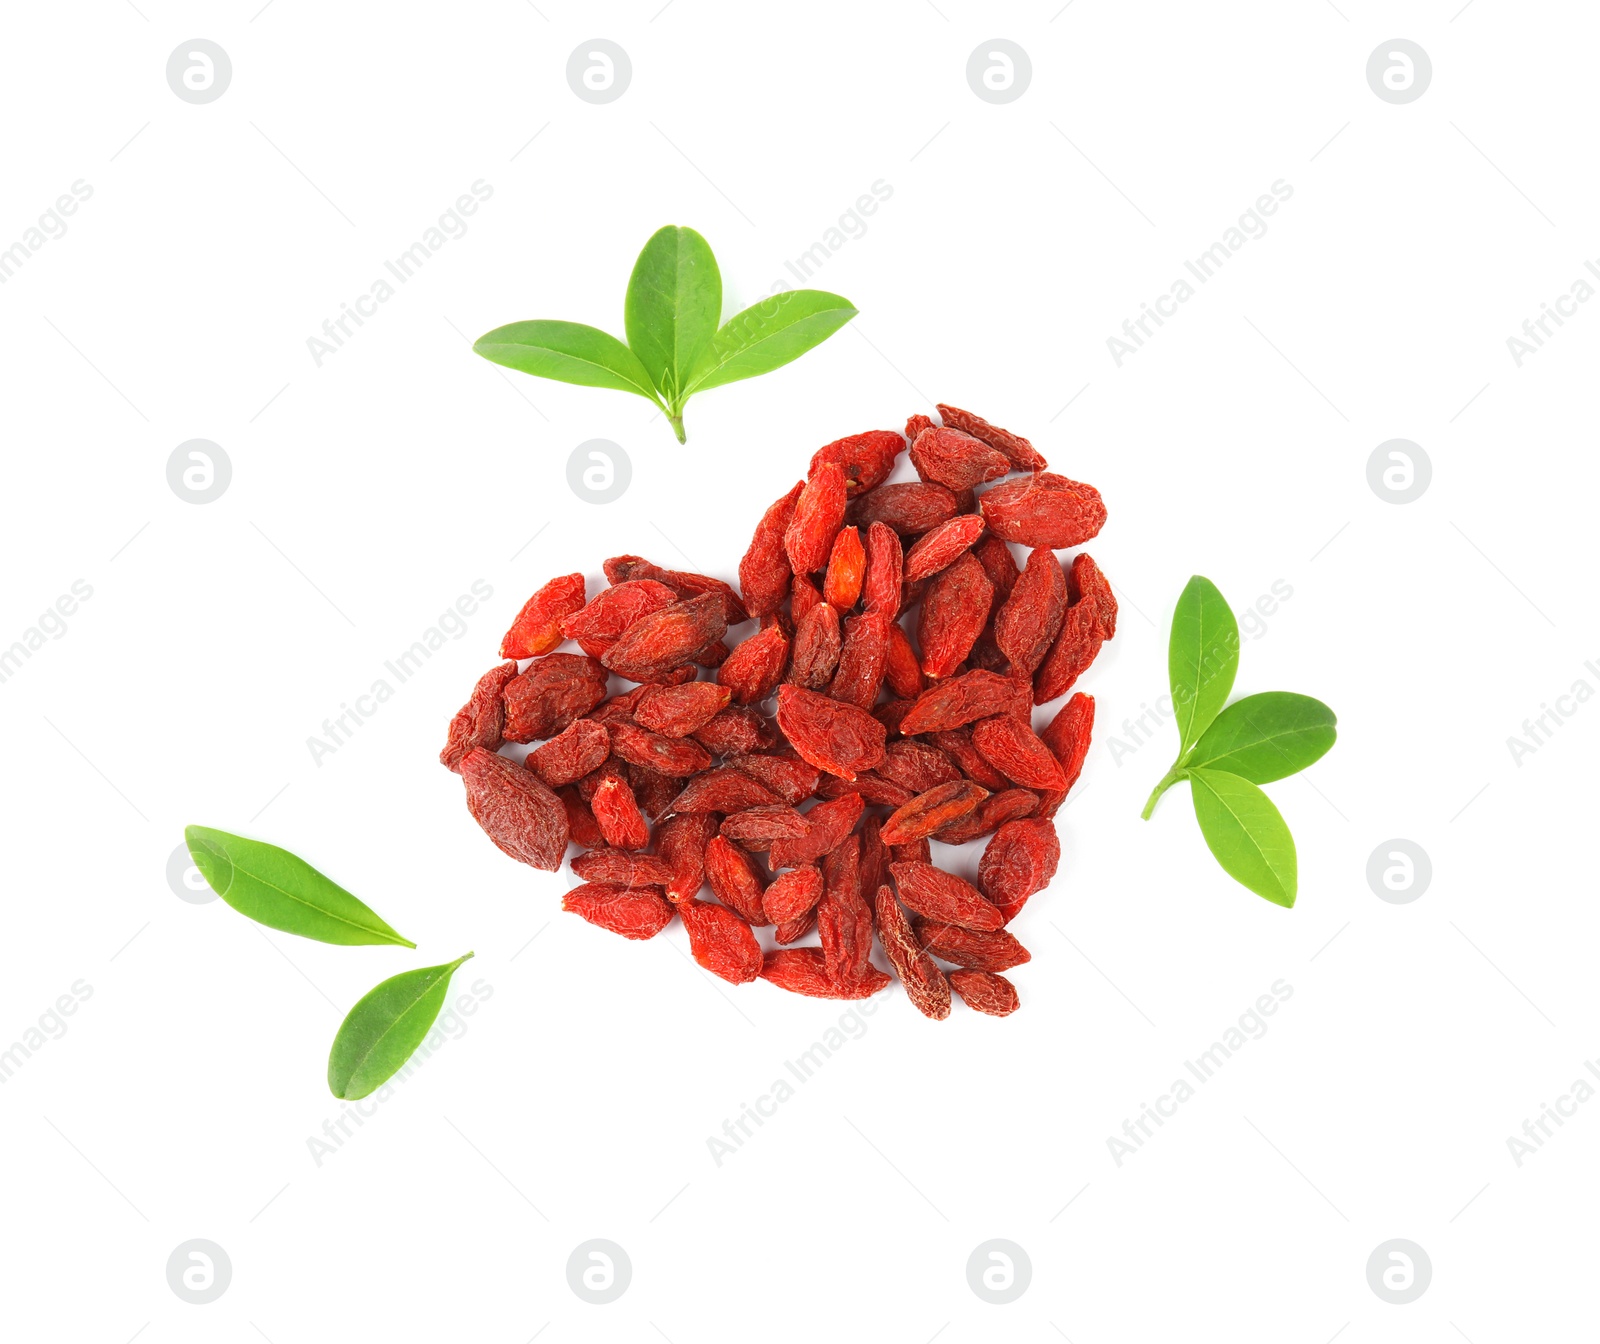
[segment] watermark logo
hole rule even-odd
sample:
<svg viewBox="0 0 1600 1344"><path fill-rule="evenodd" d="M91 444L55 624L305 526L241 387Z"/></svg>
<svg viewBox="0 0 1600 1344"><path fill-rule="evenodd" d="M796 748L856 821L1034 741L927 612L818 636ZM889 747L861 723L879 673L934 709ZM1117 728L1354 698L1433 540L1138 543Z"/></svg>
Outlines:
<svg viewBox="0 0 1600 1344"><path fill-rule="evenodd" d="M1001 1305L1016 1301L1026 1292L1031 1282L1031 1259L1023 1248L1014 1242L1003 1239L992 1239L977 1246L968 1258L966 1269L967 1281L975 1295L987 1303Z"/></svg>
<svg viewBox="0 0 1600 1344"><path fill-rule="evenodd" d="M1012 40L997 38L978 44L969 57L966 69L967 82L975 95L984 101L995 104L1011 103L1022 97L1030 85L1032 74L1031 61L1026 51Z"/></svg>
<svg viewBox="0 0 1600 1344"><path fill-rule="evenodd" d="M1431 460L1421 446L1411 441L1397 438L1380 443L1370 455L1366 467L1367 480L1374 494L1386 503L1401 505L1414 502L1424 494L1431 482Z"/></svg>
<svg viewBox="0 0 1600 1344"><path fill-rule="evenodd" d="M1367 863L1367 880L1375 895L1387 903L1399 905L1414 902L1425 893L1431 882L1431 861L1425 850L1414 841L1396 838L1385 841L1372 852Z"/></svg>
<svg viewBox="0 0 1600 1344"><path fill-rule="evenodd" d="M201 874L194 862L186 844L180 842L167 861L166 873L169 886L179 899L192 904L205 904L217 899L217 895Z"/></svg>
<svg viewBox="0 0 1600 1344"><path fill-rule="evenodd" d="M87 981L80 979L72 983L68 992L59 995L47 1009L7 1047L0 1037L0 1084L9 1082L26 1061L52 1041L59 1040L67 1033L69 1024L65 1019L74 1015L85 1001L92 997L94 989Z"/></svg>
<svg viewBox="0 0 1600 1344"><path fill-rule="evenodd" d="M226 51L214 41L197 38L179 44L167 58L166 79L174 94L184 101L193 104L208 104L222 97L230 85L232 74L231 60Z"/></svg>
<svg viewBox="0 0 1600 1344"><path fill-rule="evenodd" d="M598 505L613 502L622 496L631 484L632 470L630 457L620 445L604 439L592 439L579 444L569 456L566 466L567 481L574 495L586 503Z"/></svg>
<svg viewBox="0 0 1600 1344"><path fill-rule="evenodd" d="M580 43L569 56L566 68L567 81L574 94L583 101L593 104L608 104L622 97L631 83L632 70L630 58L620 45L607 39L596 38Z"/></svg>
<svg viewBox="0 0 1600 1344"><path fill-rule="evenodd" d="M72 183L69 191L58 196L55 203L38 216L36 225L25 229L18 240L0 251L0 286L13 278L19 268L48 242L64 237L68 231L66 217L72 216L94 193L93 186L80 178Z"/></svg>
<svg viewBox="0 0 1600 1344"><path fill-rule="evenodd" d="M214 442L203 439L192 439L178 445L169 456L166 467L168 485L179 499L191 504L207 504L221 497L231 482L231 462L226 452Z"/></svg>
<svg viewBox="0 0 1600 1344"><path fill-rule="evenodd" d="M1431 1281L1431 1261L1426 1252L1416 1243L1406 1239L1392 1239L1375 1248L1367 1260L1366 1275L1371 1290L1386 1303L1402 1305L1414 1302L1425 1293Z"/></svg>
<svg viewBox="0 0 1600 1344"><path fill-rule="evenodd" d="M174 1294L189 1304L204 1305L216 1301L226 1292L231 1282L232 1270L230 1257L221 1246L207 1239L192 1239L179 1245L171 1252L166 1265L167 1280Z"/></svg>
<svg viewBox="0 0 1600 1344"><path fill-rule="evenodd" d="M1506 1144L1514 1165L1520 1169L1526 1159L1536 1154L1566 1121L1577 1115L1578 1108L1596 1095L1595 1084L1580 1076L1569 1085L1569 1090L1557 1096L1554 1103L1541 1102L1537 1117L1523 1120L1521 1137L1508 1135ZM1594 1060L1584 1060L1583 1067L1595 1080L1600 1080L1600 1068Z"/></svg>
<svg viewBox="0 0 1600 1344"><path fill-rule="evenodd" d="M67 619L77 614L80 604L93 596L94 590L86 581L79 579L70 584L70 591L62 594L34 620L9 647L0 646L0 684L10 680L33 655L43 649L48 641L61 640L69 631Z"/></svg>
<svg viewBox="0 0 1600 1344"><path fill-rule="evenodd" d="M620 1245L605 1239L592 1239L577 1246L569 1257L566 1269L568 1282L574 1294L584 1301L596 1305L608 1304L622 1297L630 1285L632 1276L631 1260Z"/></svg>
<svg viewBox="0 0 1600 1344"><path fill-rule="evenodd" d="M1376 96L1388 103L1399 105L1408 104L1422 97L1431 82L1432 70L1430 57L1421 46L1407 39L1392 39L1378 45L1369 56L1366 67L1367 82Z"/></svg>

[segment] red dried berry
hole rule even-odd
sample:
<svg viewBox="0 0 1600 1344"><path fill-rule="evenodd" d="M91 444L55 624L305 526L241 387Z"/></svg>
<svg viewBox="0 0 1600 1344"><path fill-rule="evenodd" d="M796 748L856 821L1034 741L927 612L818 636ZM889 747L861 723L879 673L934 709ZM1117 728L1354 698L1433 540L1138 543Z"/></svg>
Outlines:
<svg viewBox="0 0 1600 1344"><path fill-rule="evenodd" d="M509 681L505 687L503 736L509 742L524 743L554 737L601 702L606 696L606 671L597 660L583 655L552 653L535 660L524 672Z"/></svg>
<svg viewBox="0 0 1600 1344"><path fill-rule="evenodd" d="M971 813L937 832L933 837L942 843L952 845L964 844L993 832L1008 822L1035 815L1040 809L1041 794L1025 789L1011 788L992 795L986 799Z"/></svg>
<svg viewBox="0 0 1600 1344"><path fill-rule="evenodd" d="M978 882L983 893L999 909L1006 924L1013 920L1030 896L1044 889L1054 877L1060 859L1060 843L1052 823L1046 820L1025 819L1011 821L1000 827L985 849L978 868Z"/></svg>
<svg viewBox="0 0 1600 1344"><path fill-rule="evenodd" d="M516 860L547 871L558 871L565 852L569 835L568 812L562 801L530 771L503 756L476 747L463 758L462 772L470 814L500 850Z"/></svg>
<svg viewBox="0 0 1600 1344"><path fill-rule="evenodd" d="M936 427L936 422L925 414L917 413L907 418L904 433L904 437L907 443L914 442L918 435L925 429Z"/></svg>
<svg viewBox="0 0 1600 1344"><path fill-rule="evenodd" d="M611 752L611 737L604 725L589 719L579 719L529 754L524 763L552 788L572 783L591 773L605 763Z"/></svg>
<svg viewBox="0 0 1600 1344"><path fill-rule="evenodd" d="M905 443L896 431L876 430L849 436L833 442L818 450L810 461L809 470L814 474L822 463L833 463L841 467L848 496L852 498L881 484L891 473L899 453L905 449Z"/></svg>
<svg viewBox="0 0 1600 1344"><path fill-rule="evenodd" d="M879 486L856 501L852 515L858 525L867 526L879 521L901 535L921 534L956 516L958 509L955 493L942 486L919 482L907 482Z"/></svg>
<svg viewBox="0 0 1600 1344"><path fill-rule="evenodd" d="M864 580L865 552L858 530L852 526L846 526L839 531L831 549L823 584L823 599L840 612L853 609L860 597Z"/></svg>
<svg viewBox="0 0 1600 1344"><path fill-rule="evenodd" d="M759 754L748 754L731 759L728 766L753 777L789 804L794 805L812 797L817 788L820 772L806 761L795 757Z"/></svg>
<svg viewBox="0 0 1600 1344"><path fill-rule="evenodd" d="M574 856L569 865L573 873L589 882L626 887L664 887L673 879L673 870L662 857L605 848L590 851Z"/></svg>
<svg viewBox="0 0 1600 1344"><path fill-rule="evenodd" d="M673 604L677 598L672 588L653 580L637 580L618 584L604 590L580 610L564 619L561 628L565 637L575 640L587 655L600 658L634 621Z"/></svg>
<svg viewBox="0 0 1600 1344"><path fill-rule="evenodd" d="M760 946L749 924L735 912L725 906L693 899L680 901L676 908L687 928L692 956L705 969L734 984L748 983L762 973L762 954Z"/></svg>
<svg viewBox="0 0 1600 1344"><path fill-rule="evenodd" d="M716 812L726 815L745 811L754 807L779 804L782 800L752 776L736 769L725 767L695 776L669 806L670 812Z"/></svg>
<svg viewBox="0 0 1600 1344"><path fill-rule="evenodd" d="M768 851L775 841L801 838L808 834L810 827L804 816L788 804L767 804L728 816L721 825L720 834L745 849L756 852Z"/></svg>
<svg viewBox="0 0 1600 1344"><path fill-rule="evenodd" d="M928 863L897 861L889 865L901 902L922 917L979 931L999 930L1004 921L999 911L971 884Z"/></svg>
<svg viewBox="0 0 1600 1344"><path fill-rule="evenodd" d="M875 905L878 934L890 963L914 1006L927 1017L936 1020L947 1019L951 1009L950 984L931 956L919 946L908 920L889 887L885 885L876 890Z"/></svg>
<svg viewBox="0 0 1600 1344"><path fill-rule="evenodd" d="M503 696L506 685L518 674L516 661L509 661L490 670L479 679L468 701L452 719L447 736L447 743L440 753L440 762L454 772L461 773L461 761L472 749L497 750L503 742L504 709Z"/></svg>
<svg viewBox="0 0 1600 1344"><path fill-rule="evenodd" d="M920 477L925 481L941 485L959 494L981 483L1003 477L1011 468L1008 459L1001 453L969 435L951 428L935 427L923 430L909 448L910 458Z"/></svg>
<svg viewBox="0 0 1600 1344"><path fill-rule="evenodd" d="M971 548L984 531L985 526L982 516L975 514L964 514L956 517L927 532L917 540L905 557L904 580L908 584L924 579L946 568Z"/></svg>
<svg viewBox="0 0 1600 1344"><path fill-rule="evenodd" d="M966 969L957 969L947 973L948 984L961 998L968 1007L985 1014L1002 1017L1014 1012L1019 1007L1019 998L1015 987L1005 977L990 971Z"/></svg>
<svg viewBox="0 0 1600 1344"><path fill-rule="evenodd" d="M728 625L736 625L749 619L749 615L737 591L725 581L697 573L663 569L637 556L620 556L604 561L604 570L609 583L618 584L626 581L648 579L663 583L673 591L679 601L688 601L708 593L716 593L722 600L725 619Z"/></svg>
<svg viewBox="0 0 1600 1344"><path fill-rule="evenodd" d="M1000 714L977 722L972 729L973 746L995 769L1020 786L1032 789L1054 789L1063 787L1065 782L1059 761L1023 720L1010 714Z"/></svg>
<svg viewBox="0 0 1600 1344"><path fill-rule="evenodd" d="M814 766L852 781L859 771L873 768L883 757L886 735L884 726L861 709L796 686L784 685L778 689L778 724L798 753Z"/></svg>
<svg viewBox="0 0 1600 1344"><path fill-rule="evenodd" d="M811 829L808 835L791 841L775 842L769 854L769 862L774 869L803 866L814 862L839 845L852 831L863 812L863 801L859 794L852 794L817 804L805 815Z"/></svg>
<svg viewBox="0 0 1600 1344"><path fill-rule="evenodd" d="M1044 471L1048 465L1043 456L1036 451L1028 440L992 424L983 418L959 408L940 403L936 406L945 425L969 434L1005 455L1014 469L1029 472Z"/></svg>
<svg viewBox="0 0 1600 1344"><path fill-rule="evenodd" d="M634 940L649 939L661 931L673 918L674 908L654 890L588 883L569 891L562 899L562 909L578 915L592 924Z"/></svg>
<svg viewBox="0 0 1600 1344"><path fill-rule="evenodd" d="M950 679L930 688L919 697L913 709L902 722L901 731L908 735L939 732L960 727L997 712L1028 713L1031 706L1030 686L988 671L975 670Z"/></svg>
<svg viewBox="0 0 1600 1344"><path fill-rule="evenodd" d="M859 886L859 839L853 834L823 858L824 892L816 908L820 944L830 978L843 985L858 984L871 968L870 956L873 927L871 909L863 898Z"/></svg>
<svg viewBox="0 0 1600 1344"><path fill-rule="evenodd" d="M875 704L886 674L890 639L888 618L877 612L867 612L847 618L837 668L829 689L831 697L869 712Z"/></svg>
<svg viewBox="0 0 1600 1344"><path fill-rule="evenodd" d="M918 656L907 635L897 623L891 623L888 630L889 640L885 671L885 679L896 696L904 700L913 700L921 694L925 684Z"/></svg>
<svg viewBox="0 0 1600 1344"><path fill-rule="evenodd" d="M580 572L552 579L531 596L519 612L501 642L500 656L509 660L540 656L554 650L563 640L561 621L583 607L586 599L585 578Z"/></svg>
<svg viewBox="0 0 1600 1344"><path fill-rule="evenodd" d="M830 977L824 955L818 947L782 948L767 953L760 974L761 978L791 992L811 997L835 999L863 999L871 996L888 985L892 977L869 964L862 979L852 984L843 984Z"/></svg>
<svg viewBox="0 0 1600 1344"><path fill-rule="evenodd" d="M587 849L604 846L607 842L586 802L575 786L564 786L556 792L566 812L571 842Z"/></svg>
<svg viewBox="0 0 1600 1344"><path fill-rule="evenodd" d="M717 681L730 692L733 700L742 705L765 699L782 679L789 660L790 642L781 625L773 623L737 646L717 670Z"/></svg>
<svg viewBox="0 0 1600 1344"><path fill-rule="evenodd" d="M1114 637L1118 612L1118 605L1110 584L1093 559L1086 553L1081 553L1073 559L1070 576L1070 595L1073 602L1088 599L1095 609L1104 639L1109 640Z"/></svg>
<svg viewBox="0 0 1600 1344"><path fill-rule="evenodd" d="M792 519L804 482L798 482L791 490L767 509L756 529L749 547L739 565L739 584L747 609L752 616L763 616L779 611L787 594L792 571L784 544L784 535Z"/></svg>
<svg viewBox="0 0 1600 1344"><path fill-rule="evenodd" d="M814 908L792 919L778 923L774 931L774 941L781 946L791 944L811 931L815 926L816 918ZM820 949L813 948L808 950L820 952Z"/></svg>
<svg viewBox="0 0 1600 1344"><path fill-rule="evenodd" d="M1077 679L1093 662L1104 640L1096 605L1091 601L1081 601L1068 608L1060 633L1046 658L1034 677L1033 698L1035 704L1044 704L1069 691Z"/></svg>
<svg viewBox="0 0 1600 1344"><path fill-rule="evenodd" d="M886 747L885 758L875 770L878 775L906 788L914 794L924 793L940 785L962 780L962 773L950 756L935 745L915 739L890 742Z"/></svg>
<svg viewBox="0 0 1600 1344"><path fill-rule="evenodd" d="M953 924L929 920L917 922L913 929L920 945L938 959L965 968L995 972L1008 970L1031 960L1031 955L1008 930L976 931Z"/></svg>
<svg viewBox="0 0 1600 1344"><path fill-rule="evenodd" d="M762 897L762 905L768 916L780 926L796 921L812 910L822 896L824 883L821 871L812 865L783 872L768 885Z"/></svg>
<svg viewBox="0 0 1600 1344"><path fill-rule="evenodd" d="M762 907L763 880L749 856L720 835L709 840L704 856L705 876L718 900L735 911L748 923L758 925L770 923Z"/></svg>
<svg viewBox="0 0 1600 1344"><path fill-rule="evenodd" d="M863 600L866 611L877 612L892 621L899 613L902 599L903 547L898 535L884 523L875 522L869 526L865 548L865 569L863 587Z"/></svg>
<svg viewBox="0 0 1600 1344"><path fill-rule="evenodd" d="M692 776L710 768L712 764L711 754L697 742L681 738L670 738L627 722L611 724L610 731L613 753L623 760L667 776L678 778Z"/></svg>
<svg viewBox="0 0 1600 1344"><path fill-rule="evenodd" d="M1067 607L1067 580L1052 550L1040 548L1030 553L1024 572L995 616L994 627L995 643L1018 674L1031 676L1044 660L1059 632Z"/></svg>
<svg viewBox="0 0 1600 1344"><path fill-rule="evenodd" d="M993 791L1005 791L1009 784L1008 779L993 768L981 755L971 741L970 729L964 728L931 732L928 739L953 759L966 777Z"/></svg>
<svg viewBox="0 0 1600 1344"><path fill-rule="evenodd" d="M1045 471L999 484L984 494L980 507L989 528L1003 540L1034 548L1062 549L1079 546L1096 536L1106 520L1106 509L1096 488Z"/></svg>
<svg viewBox="0 0 1600 1344"><path fill-rule="evenodd" d="M894 812L882 826L883 840L889 844L901 844L932 836L944 827L971 812L989 795L988 791L970 781L964 779L939 785L917 796Z"/></svg>
<svg viewBox="0 0 1600 1344"><path fill-rule="evenodd" d="M715 593L707 593L687 601L681 601L642 617L632 623L602 657L604 666L630 680L642 682L655 679L681 666L709 644L721 638L727 627L722 597Z"/></svg>
<svg viewBox="0 0 1600 1344"><path fill-rule="evenodd" d="M996 590L996 600L1002 602L1010 596L1022 572L1018 567L1007 543L992 534L985 536L974 546L973 551Z"/></svg>
<svg viewBox="0 0 1600 1344"><path fill-rule="evenodd" d="M590 800L590 807L609 846L624 850L644 849L649 843L649 829L630 784L623 778L612 776L602 780Z"/></svg>
<svg viewBox="0 0 1600 1344"><path fill-rule="evenodd" d="M701 728L730 702L731 693L726 686L710 682L691 681L675 687L653 686L640 688L646 692L638 701L633 711L633 718L638 725L668 738L682 738Z"/></svg>
<svg viewBox="0 0 1600 1344"><path fill-rule="evenodd" d="M842 637L838 612L825 601L814 605L797 624L787 683L811 690L818 690L828 685L837 667L842 645Z"/></svg>
<svg viewBox="0 0 1600 1344"><path fill-rule="evenodd" d="M797 574L792 578L791 589L790 614L792 626L797 626L807 613L816 605L822 601L821 591L807 576Z"/></svg>
<svg viewBox="0 0 1600 1344"><path fill-rule="evenodd" d="M715 817L705 813L681 813L670 816L661 826L658 833L658 857L670 868L672 876L666 887L666 895L670 901L679 902L696 895L704 883L704 853L717 828Z"/></svg>
<svg viewBox="0 0 1600 1344"><path fill-rule="evenodd" d="M799 498L785 536L785 546L793 572L797 575L808 575L824 568L836 535L845 518L846 490L844 474L837 463L823 461L811 472Z"/></svg>
<svg viewBox="0 0 1600 1344"><path fill-rule="evenodd" d="M764 749L773 745L774 737L766 720L753 709L742 706L731 706L719 713L702 728L693 734L694 738L715 755L732 756Z"/></svg>
<svg viewBox="0 0 1600 1344"><path fill-rule="evenodd" d="M994 591L980 563L971 554L964 554L950 566L933 577L924 597L918 623L918 637L922 650L922 670L928 677L936 679L949 677L966 657L988 620Z"/></svg>

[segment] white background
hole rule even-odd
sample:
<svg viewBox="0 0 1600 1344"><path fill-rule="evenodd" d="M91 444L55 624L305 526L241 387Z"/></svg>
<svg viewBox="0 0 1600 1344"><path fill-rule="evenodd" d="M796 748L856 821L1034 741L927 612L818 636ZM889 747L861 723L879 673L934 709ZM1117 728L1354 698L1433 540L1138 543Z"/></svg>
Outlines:
<svg viewBox="0 0 1600 1344"><path fill-rule="evenodd" d="M1293 2L1233 6L932 3L323 5L103 0L12 11L0 60L7 145L0 248L81 178L94 194L0 289L6 439L1 646L81 579L94 595L1 689L8 854L0 1044L19 1038L79 979L93 996L0 1087L6 1334L68 1341L423 1339L976 1339L1503 1340L1576 1336L1589 1312L1599 1103L1584 1106L1519 1168L1506 1144L1596 1053L1591 759L1600 709L1584 706L1519 766L1506 740L1580 678L1600 687L1592 597L1594 304L1517 368L1505 340L1580 277L1600 235L1592 162L1594 17L1577 4ZM948 399L1031 436L1056 467L1103 490L1111 519L1092 549L1124 597L1121 632L1082 684L1099 700L1099 740L1062 826L1062 870L1022 918L1021 1013L925 1022L898 991L720 1168L706 1146L848 1007L711 980L688 960L682 929L626 944L558 911L566 879L512 864L483 839L434 754L519 602L545 579L625 551L730 577L756 520L822 442L925 410ZM682 448L639 399L507 375L470 354L470 338L512 319L558 316L616 329L635 251L664 222L694 225L717 249L731 312L761 294L880 178L893 194L810 282L851 297L860 318L798 364L694 399ZM1339 711L1339 745L1308 774L1271 787L1299 842L1300 901L1284 912L1228 881L1205 852L1182 786L1138 820L1176 733L1114 760L1109 738L1165 690L1165 631L1177 592L1198 571L1243 609L1279 581L1293 590L1244 649L1237 690L1298 689ZM307 1143L340 1114L322 1072L342 1011L381 977L467 951L491 995L453 1041L318 1166ZM164 869L189 821L273 839L354 888L420 948L332 948L259 930L223 905L180 902ZM1294 194L1209 285L1120 368L1105 341L1281 178ZM305 343L480 178L494 194L457 237L320 368ZM479 579L494 597L338 752L314 764L306 742ZM1294 993L1245 1048L1119 1168L1106 1144L1280 978ZM582 504L565 485L567 454L596 436L626 449L634 482L611 506ZM169 52L198 35L228 50L233 84L209 106L180 102L164 80ZM627 1249L634 1279L614 1305L589 1306L566 1286L571 1249L598 1236ZM1398 35L1428 50L1433 84L1409 106L1380 101L1364 78L1369 52ZM193 1307L167 1287L168 1253L196 1236L226 1248L234 1278L220 1301ZM634 74L621 100L594 107L567 86L567 55L595 35L623 45ZM964 77L969 53L999 35L1030 53L1032 85L1007 106L980 101ZM234 478L214 504L181 501L164 476L174 446L197 436L224 446ZM1424 1247L1434 1279L1416 1303L1392 1306L1367 1287L1367 1256L1391 1237ZM1414 904L1384 904L1367 884L1368 855L1397 836L1431 855L1433 883ZM1397 507L1368 487L1368 455L1395 436L1423 445L1434 479L1418 502ZM1007 1307L968 1289L967 1256L991 1237L1025 1248L1033 1283Z"/></svg>

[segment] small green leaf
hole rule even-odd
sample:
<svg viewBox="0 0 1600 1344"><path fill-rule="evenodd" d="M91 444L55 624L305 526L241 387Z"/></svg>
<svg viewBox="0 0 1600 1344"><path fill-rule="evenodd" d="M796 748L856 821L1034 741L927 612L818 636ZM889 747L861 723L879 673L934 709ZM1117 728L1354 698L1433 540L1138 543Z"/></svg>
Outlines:
<svg viewBox="0 0 1600 1344"><path fill-rule="evenodd" d="M396 944L410 948L416 945L399 934L363 902L286 849L210 828L190 825L185 831L185 841L197 868L216 893L238 912L267 927L328 943L340 945Z"/></svg>
<svg viewBox="0 0 1600 1344"><path fill-rule="evenodd" d="M365 1097L395 1074L406 1062L429 1033L444 1004L453 972L474 954L470 952L452 963L408 971L383 981L362 998L346 1016L334 1040L329 1056L328 1082L333 1095L347 1101Z"/></svg>
<svg viewBox="0 0 1600 1344"><path fill-rule="evenodd" d="M1336 718L1331 708L1311 697L1289 692L1266 692L1245 697L1226 707L1196 743L1185 765L1225 772L1259 785L1281 779L1310 766L1330 749L1336 738Z"/></svg>
<svg viewBox="0 0 1600 1344"><path fill-rule="evenodd" d="M721 316L722 288L717 262L706 240L692 229L667 225L650 238L636 260L625 299L625 326L628 343L665 401L674 401L699 357L713 338Z"/></svg>
<svg viewBox="0 0 1600 1344"><path fill-rule="evenodd" d="M716 333L682 391L684 395L763 374L788 363L828 338L858 312L846 299L822 291L796 290L776 293L730 318Z"/></svg>
<svg viewBox="0 0 1600 1344"><path fill-rule="evenodd" d="M490 361L536 376L574 384L631 392L659 404L649 375L637 356L620 340L596 328L582 324L550 320L516 322L491 330L475 342L473 350Z"/></svg>
<svg viewBox="0 0 1600 1344"><path fill-rule="evenodd" d="M1279 811L1265 794L1251 782L1221 771L1199 769L1189 771L1192 798L1199 827L1214 857L1230 876L1263 898L1285 907L1293 907L1297 889L1297 865L1293 838Z"/></svg>
<svg viewBox="0 0 1600 1344"><path fill-rule="evenodd" d="M1179 761L1226 704L1237 671L1240 645L1237 623L1222 594L1208 578L1193 576L1179 598L1174 612L1169 643L1169 680L1180 739Z"/></svg>

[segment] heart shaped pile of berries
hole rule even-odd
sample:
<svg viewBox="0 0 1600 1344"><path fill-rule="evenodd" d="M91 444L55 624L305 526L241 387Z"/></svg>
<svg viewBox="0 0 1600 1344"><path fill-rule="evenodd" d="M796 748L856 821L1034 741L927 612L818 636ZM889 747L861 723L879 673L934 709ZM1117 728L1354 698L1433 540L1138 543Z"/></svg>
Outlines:
<svg viewBox="0 0 1600 1344"><path fill-rule="evenodd" d="M1090 555L1056 556L1097 536L1107 513L1096 489L1053 473L1029 441L955 407L938 405L942 424L918 414L900 431L869 431L830 443L813 454L806 479L765 510L738 570L739 586L620 555L603 563L607 586L591 599L582 573L551 579L525 603L501 644L502 663L485 674L452 722L440 761L463 777L470 814L506 855L553 872L576 844L571 870L584 881L564 897L563 908L625 938L648 939L681 917L697 963L736 985L760 978L800 995L864 999L892 981L872 960L874 934L916 1008L934 1019L949 1016L952 989L975 1010L1004 1017L1019 1005L1006 971L1031 958L1006 925L1054 876L1061 849L1052 820L1081 771L1093 727L1094 699L1076 692L1038 734L1032 710L1066 695L1116 629L1117 601ZM958 846L988 837L973 884L934 865L931 841ZM886 483L905 450L919 480ZM728 630L754 620L759 628L730 647ZM764 951L754 929L774 925L774 948Z"/></svg>

